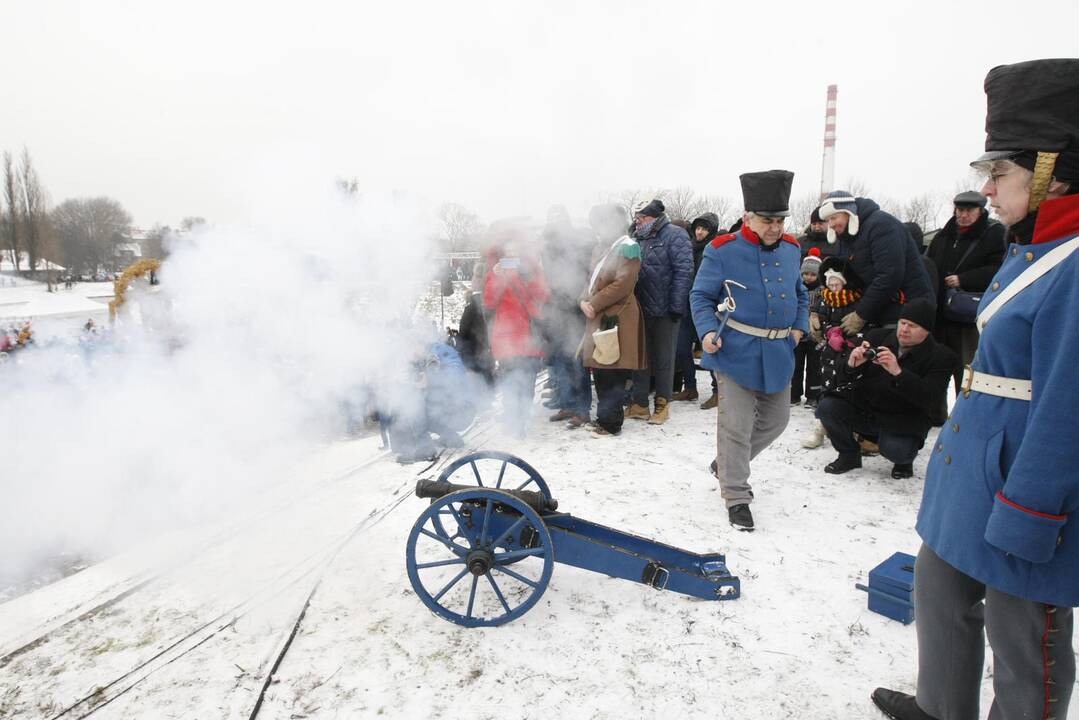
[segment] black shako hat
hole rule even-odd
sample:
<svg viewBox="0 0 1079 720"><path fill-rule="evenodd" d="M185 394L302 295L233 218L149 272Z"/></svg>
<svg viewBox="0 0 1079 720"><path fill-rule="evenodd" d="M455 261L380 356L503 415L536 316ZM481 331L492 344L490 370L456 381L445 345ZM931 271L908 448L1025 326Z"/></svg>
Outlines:
<svg viewBox="0 0 1079 720"><path fill-rule="evenodd" d="M987 100L985 153L973 163L1005 159L1015 159L1025 155L1026 165L1033 166L1033 152L1060 152L1062 162L1058 161L1058 170L1068 168L1079 161L1079 59L1042 59L994 67L987 75L984 84Z"/></svg>
<svg viewBox="0 0 1079 720"><path fill-rule="evenodd" d="M783 169L741 174L740 179L745 211L768 217L789 217L789 202L794 174Z"/></svg>

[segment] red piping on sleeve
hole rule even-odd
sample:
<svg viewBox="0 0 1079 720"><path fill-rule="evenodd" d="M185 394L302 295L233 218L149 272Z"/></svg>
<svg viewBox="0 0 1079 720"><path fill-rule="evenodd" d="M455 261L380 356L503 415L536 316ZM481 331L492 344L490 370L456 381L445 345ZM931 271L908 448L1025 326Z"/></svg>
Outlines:
<svg viewBox="0 0 1079 720"><path fill-rule="evenodd" d="M1068 515L1056 515L1033 510L1020 505L1006 498L1000 490L996 494L996 499L1013 508L1035 516L1047 519L1062 521L1067 520Z"/></svg>

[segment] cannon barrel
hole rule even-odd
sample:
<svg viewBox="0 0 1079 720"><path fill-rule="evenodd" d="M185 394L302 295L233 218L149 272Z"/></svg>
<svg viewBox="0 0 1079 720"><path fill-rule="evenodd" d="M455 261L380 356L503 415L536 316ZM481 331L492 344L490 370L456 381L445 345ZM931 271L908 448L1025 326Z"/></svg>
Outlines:
<svg viewBox="0 0 1079 720"><path fill-rule="evenodd" d="M456 491L465 490L477 490L476 486L455 484L442 481L420 479L417 483L415 493L419 498L437 499ZM558 509L558 501L553 498L548 499L541 492L522 490L497 488L497 492L503 492L521 500L539 513L552 512Z"/></svg>

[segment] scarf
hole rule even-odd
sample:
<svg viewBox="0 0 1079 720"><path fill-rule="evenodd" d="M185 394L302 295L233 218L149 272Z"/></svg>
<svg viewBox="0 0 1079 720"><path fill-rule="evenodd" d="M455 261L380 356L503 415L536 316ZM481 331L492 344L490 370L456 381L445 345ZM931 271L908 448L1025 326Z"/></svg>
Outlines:
<svg viewBox="0 0 1079 720"><path fill-rule="evenodd" d="M845 307L858 301L862 296L862 290L851 290L843 289L839 291L833 291L825 287L821 289L821 295L827 305L836 308Z"/></svg>

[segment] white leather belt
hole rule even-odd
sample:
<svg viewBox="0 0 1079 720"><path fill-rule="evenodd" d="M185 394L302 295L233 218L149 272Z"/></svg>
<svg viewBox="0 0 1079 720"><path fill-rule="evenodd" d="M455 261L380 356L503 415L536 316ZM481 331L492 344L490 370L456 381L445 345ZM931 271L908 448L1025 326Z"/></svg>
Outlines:
<svg viewBox="0 0 1079 720"><path fill-rule="evenodd" d="M761 328L743 323L731 318L727 320L727 326L746 334L771 340L787 338L790 333L792 328L788 327L784 328Z"/></svg>
<svg viewBox="0 0 1079 720"><path fill-rule="evenodd" d="M964 373L961 388L964 397L968 397L972 391L1001 397L1027 401L1031 401L1032 389L1031 380L1002 377L976 371L968 364L964 369Z"/></svg>

